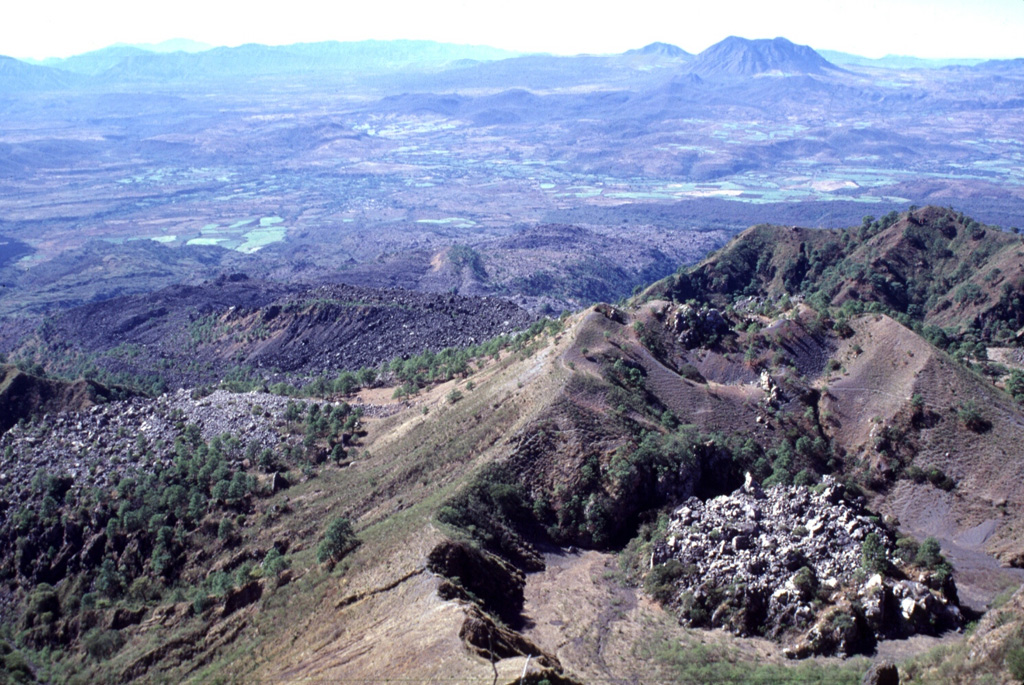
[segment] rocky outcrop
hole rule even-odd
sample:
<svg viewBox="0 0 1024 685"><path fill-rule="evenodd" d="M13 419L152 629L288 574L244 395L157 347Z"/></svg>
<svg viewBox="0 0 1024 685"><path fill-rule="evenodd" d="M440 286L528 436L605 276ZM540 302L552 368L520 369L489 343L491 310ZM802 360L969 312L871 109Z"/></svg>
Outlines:
<svg viewBox="0 0 1024 685"><path fill-rule="evenodd" d="M788 637L794 629L807 633L790 652L791 656L862 652L873 647L875 640L958 627L963 623L951 579L942 584L928 577L922 582L876 574L864 581L862 546L866 540L892 562L894 548L892 532L857 501L846 496L841 485L827 476L817 488L778 486L763 490L749 479L738 491L703 502L693 496L672 514L666 541L654 549L646 587L677 610L684 625L726 628L738 635L761 635L780 640Z"/></svg>
<svg viewBox="0 0 1024 685"><path fill-rule="evenodd" d="M117 499L117 485L127 478L140 479L170 468L177 456L176 441L188 435L210 441L220 438L226 467L251 474L262 492L273 492L289 486L279 473L260 473L251 455L268 450L276 456L270 468L285 468L295 461L286 455L302 448L302 436L291 429L286 415L289 402L297 403L304 417L310 402L264 393L235 394L220 390L201 398L183 390L154 399L140 398L94 405L84 410L45 414L30 422L19 423L0 436L0 548L0 577L54 584L84 569L97 569L105 556L132 557L132 568L141 568L151 551L144 543L141 549L129 543L129 533L109 537L105 528L110 511L97 505L65 512L67 502L76 502L95 489ZM357 408L370 416L380 408L360 404ZM11 605L0 597L0 617L6 614ZM326 409L331 403L316 403Z"/></svg>
<svg viewBox="0 0 1024 685"><path fill-rule="evenodd" d="M482 608L510 623L517 623L524 601L525 576L520 570L497 556L466 543L445 541L434 548L429 554L427 566L430 571L444 577L446 581L441 585L439 592L445 599L456 598L479 601Z"/></svg>
<svg viewBox="0 0 1024 685"><path fill-rule="evenodd" d="M542 667L551 668L560 672L562 667L557 657L544 651L530 640L519 633L497 623L490 617L475 606L470 606L467 611L467 615L460 630L459 637L464 641L468 648L482 657L492 661L519 656L531 656Z"/></svg>
<svg viewBox="0 0 1024 685"><path fill-rule="evenodd" d="M427 569L444 578L437 591L442 599L454 599L466 602L466 617L460 629L459 636L469 650L492 662L510 657L527 656L535 660L538 665L560 675L563 669L557 657L543 650L513 627L521 622L524 599L525 575L516 567L497 556L467 543L446 540L435 546L428 556Z"/></svg>
<svg viewBox="0 0 1024 685"><path fill-rule="evenodd" d="M719 336L727 332L730 327L728 322L717 309L705 307L696 308L687 303L669 312L665 319L665 325L674 335L678 341L688 349L713 343Z"/></svg>
<svg viewBox="0 0 1024 685"><path fill-rule="evenodd" d="M141 622L147 611L145 607L131 609L123 607L119 607L113 611L109 619L108 628L112 630L120 630L129 626L137 625Z"/></svg>
<svg viewBox="0 0 1024 685"><path fill-rule="evenodd" d="M899 685L900 681L897 666L891 662L887 661L873 664L871 668L866 672L862 680L862 685Z"/></svg>
<svg viewBox="0 0 1024 685"><path fill-rule="evenodd" d="M174 443L188 423L197 426L203 439L210 440L217 436L232 435L244 441L243 447L253 443L261 449L276 449L286 443L298 444L299 438L282 433L283 417L289 401L299 403L304 413L309 402L266 393L235 393L219 390L201 398L182 390L153 399L141 398L92 406L82 411L51 413L23 426L16 426L0 436L0 487L10 487L8 502L20 501L22 491L28 488L36 473L67 474L73 481L72 487L104 486L149 464L169 465L175 454ZM382 415L381 406L354 404L366 416ZM240 453L227 455L240 465L244 455ZM4 504L0 504L0 521L3 521Z"/></svg>
<svg viewBox="0 0 1024 685"><path fill-rule="evenodd" d="M224 597L222 616L227 616L236 611L260 599L263 593L263 587L259 581L254 580L240 587L231 589Z"/></svg>

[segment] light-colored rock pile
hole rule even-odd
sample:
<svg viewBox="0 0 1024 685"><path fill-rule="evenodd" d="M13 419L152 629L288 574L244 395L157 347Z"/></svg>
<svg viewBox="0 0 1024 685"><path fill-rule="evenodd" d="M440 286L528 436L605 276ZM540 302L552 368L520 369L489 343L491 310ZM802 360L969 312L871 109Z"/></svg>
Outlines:
<svg viewBox="0 0 1024 685"><path fill-rule="evenodd" d="M692 496L672 514L666 541L655 548L652 558L653 585L662 584L658 594L679 610L680 620L687 625L726 628L740 635L761 635L781 639L797 631L806 635L792 651L793 656L837 652L854 653L871 648L876 640L961 626L962 622L952 581L929 576L918 582L902 577L894 556L895 540L892 531L855 499L847 497L841 484L826 476L818 487L778 486L763 490L748 477L745 485L734 493L704 501ZM862 545L867 538L888 559L894 577L866 574L862 567Z"/></svg>

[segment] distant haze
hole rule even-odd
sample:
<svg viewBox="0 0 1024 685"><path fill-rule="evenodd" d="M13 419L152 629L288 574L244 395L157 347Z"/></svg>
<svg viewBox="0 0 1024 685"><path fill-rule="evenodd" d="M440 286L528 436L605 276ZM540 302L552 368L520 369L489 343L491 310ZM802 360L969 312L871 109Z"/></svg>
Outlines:
<svg viewBox="0 0 1024 685"><path fill-rule="evenodd" d="M1024 35L1024 0L986 0L974 3L963 0L832 0L778 0L774 2L735 0L730 3L636 1L614 5L572 0L522 0L516 3L468 2L464 0L379 0L375 3L247 0L181 0L171 3L139 3L128 0L39 0L8 4L0 30L0 54L23 58L67 57L118 43L156 45L178 37L217 46L256 43L274 45L331 40L422 39L553 54L616 53L662 40L695 54L730 35L757 38L785 37L797 43L874 58L892 54L931 58L1013 58L1023 56L1020 37Z"/></svg>
<svg viewBox="0 0 1024 685"><path fill-rule="evenodd" d="M209 44L182 38L175 38L166 40L156 44L146 43L135 44L134 47L153 52L162 53L166 53L179 51L192 53L204 51L214 47ZM118 43L113 47L120 47L131 46L130 44Z"/></svg>

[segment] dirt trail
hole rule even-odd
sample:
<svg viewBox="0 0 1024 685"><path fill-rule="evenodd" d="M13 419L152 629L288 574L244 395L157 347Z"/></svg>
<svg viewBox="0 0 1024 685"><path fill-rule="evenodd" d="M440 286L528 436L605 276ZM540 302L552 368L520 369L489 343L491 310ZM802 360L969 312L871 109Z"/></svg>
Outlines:
<svg viewBox="0 0 1024 685"><path fill-rule="evenodd" d="M637 619L643 613L661 610L652 606L633 589L622 586L613 580L618 568L615 555L592 551L545 554L546 571L530 575L526 586L524 614L527 620L526 635L541 647L555 653L567 669L587 682L623 683L640 681L639 675L631 664L632 650L644 622Z"/></svg>

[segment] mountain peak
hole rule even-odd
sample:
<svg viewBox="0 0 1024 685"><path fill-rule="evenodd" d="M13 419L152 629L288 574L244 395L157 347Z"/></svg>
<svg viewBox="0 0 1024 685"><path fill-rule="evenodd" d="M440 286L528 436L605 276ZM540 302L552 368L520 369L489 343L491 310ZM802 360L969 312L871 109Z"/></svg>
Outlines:
<svg viewBox="0 0 1024 685"><path fill-rule="evenodd" d="M641 48L627 51L625 55L639 55L678 59L692 57L692 54L677 46L668 43L660 42L654 42Z"/></svg>
<svg viewBox="0 0 1024 685"><path fill-rule="evenodd" d="M783 37L751 40L735 36L730 36L700 53L692 63L691 70L704 77L733 77L752 76L769 72L778 72L790 74L821 74L840 70L808 46L795 44Z"/></svg>

